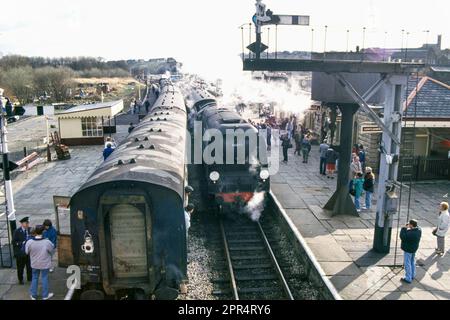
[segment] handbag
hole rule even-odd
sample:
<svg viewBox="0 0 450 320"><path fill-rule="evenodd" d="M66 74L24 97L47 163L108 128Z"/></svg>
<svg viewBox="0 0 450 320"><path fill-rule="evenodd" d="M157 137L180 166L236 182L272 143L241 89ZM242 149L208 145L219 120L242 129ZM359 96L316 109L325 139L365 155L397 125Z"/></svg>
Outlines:
<svg viewBox="0 0 450 320"><path fill-rule="evenodd" d="M356 190L353 188L354 189L350 189L349 193L353 196L357 195L356 194Z"/></svg>

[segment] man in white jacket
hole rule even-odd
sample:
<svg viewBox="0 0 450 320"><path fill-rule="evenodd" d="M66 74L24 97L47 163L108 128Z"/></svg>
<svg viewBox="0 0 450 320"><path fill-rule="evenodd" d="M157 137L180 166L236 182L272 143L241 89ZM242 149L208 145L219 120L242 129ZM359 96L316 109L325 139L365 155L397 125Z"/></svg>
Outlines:
<svg viewBox="0 0 450 320"><path fill-rule="evenodd" d="M450 205L446 202L442 202L440 205L440 212L438 221L438 225L435 229L433 233L436 235L437 239L437 245L436 254L441 255L443 255L445 250L445 237L447 232L448 232L450 225L450 217L448 209Z"/></svg>

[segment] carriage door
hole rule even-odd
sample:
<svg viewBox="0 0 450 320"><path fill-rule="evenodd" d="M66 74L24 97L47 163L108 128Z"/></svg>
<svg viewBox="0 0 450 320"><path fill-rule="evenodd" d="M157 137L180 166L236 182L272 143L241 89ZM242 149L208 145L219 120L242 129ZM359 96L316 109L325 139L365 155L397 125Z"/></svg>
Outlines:
<svg viewBox="0 0 450 320"><path fill-rule="evenodd" d="M132 205L126 204L118 204L111 208L109 221L110 225L112 266L112 272L115 279L124 278L138 278L148 276L147 268L146 223L144 214L139 209Z"/></svg>

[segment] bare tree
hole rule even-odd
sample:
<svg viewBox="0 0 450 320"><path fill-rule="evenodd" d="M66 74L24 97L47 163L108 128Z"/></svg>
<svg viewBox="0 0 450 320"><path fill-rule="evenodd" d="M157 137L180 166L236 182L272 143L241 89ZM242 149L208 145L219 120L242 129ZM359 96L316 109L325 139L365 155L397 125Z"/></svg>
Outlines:
<svg viewBox="0 0 450 320"><path fill-rule="evenodd" d="M22 105L27 103L32 97L33 91L33 69L29 66L23 67L13 68L1 73L0 82L0 87L4 87L7 88L8 92L14 95Z"/></svg>
<svg viewBox="0 0 450 320"><path fill-rule="evenodd" d="M35 86L37 93L41 95L45 92L51 95L55 101L62 101L66 100L69 96L69 90L73 85L74 72L70 68L62 67L57 68L51 67L43 67L35 70L34 79Z"/></svg>

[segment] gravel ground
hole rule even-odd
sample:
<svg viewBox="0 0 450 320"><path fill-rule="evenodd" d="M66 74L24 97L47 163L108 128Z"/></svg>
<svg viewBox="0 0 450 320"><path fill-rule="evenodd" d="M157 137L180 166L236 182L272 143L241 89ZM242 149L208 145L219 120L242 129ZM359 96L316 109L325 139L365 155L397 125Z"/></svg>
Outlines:
<svg viewBox="0 0 450 320"><path fill-rule="evenodd" d="M212 295L213 289L213 285L210 279L213 279L212 268L212 254L207 247L204 227L197 217L193 217L192 225L189 232L188 246L189 250L188 255L188 275L189 281L188 286L188 294L180 294L179 300L216 300L217 298Z"/></svg>

